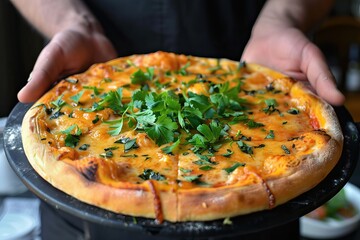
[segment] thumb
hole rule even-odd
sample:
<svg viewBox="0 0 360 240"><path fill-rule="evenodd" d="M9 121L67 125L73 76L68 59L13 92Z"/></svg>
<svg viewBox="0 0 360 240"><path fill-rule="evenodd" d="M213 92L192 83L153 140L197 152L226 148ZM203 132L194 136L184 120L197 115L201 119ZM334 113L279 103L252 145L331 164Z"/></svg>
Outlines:
<svg viewBox="0 0 360 240"><path fill-rule="evenodd" d="M60 45L55 42L50 42L41 52L29 77L28 82L23 88L19 91L18 96L19 101L25 103L32 102L36 100L41 97L44 92L48 90L53 83L57 80L63 68L63 64L64 58L63 51Z"/></svg>
<svg viewBox="0 0 360 240"><path fill-rule="evenodd" d="M344 103L345 99L344 95L337 89L334 77L331 72L325 60L325 58L319 48L312 43L310 41L304 48L301 58L301 63L300 65L301 71L305 73L307 78L310 83L314 88L319 96L326 100L328 102L333 105L341 105Z"/></svg>

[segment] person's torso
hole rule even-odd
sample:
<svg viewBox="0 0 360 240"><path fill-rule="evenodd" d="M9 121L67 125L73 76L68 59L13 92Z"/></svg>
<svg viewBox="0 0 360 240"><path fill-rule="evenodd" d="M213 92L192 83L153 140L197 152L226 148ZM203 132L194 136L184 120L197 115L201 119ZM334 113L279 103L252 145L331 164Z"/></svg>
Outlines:
<svg viewBox="0 0 360 240"><path fill-rule="evenodd" d="M238 0L123 0L119 1L109 0L85 0L89 7L101 23L107 35L113 43L118 52L119 56L124 56L136 53L145 53L154 52L159 50L205 57L222 57L239 60L242 52L249 38L252 26L264 2L263 0L240 1Z"/></svg>

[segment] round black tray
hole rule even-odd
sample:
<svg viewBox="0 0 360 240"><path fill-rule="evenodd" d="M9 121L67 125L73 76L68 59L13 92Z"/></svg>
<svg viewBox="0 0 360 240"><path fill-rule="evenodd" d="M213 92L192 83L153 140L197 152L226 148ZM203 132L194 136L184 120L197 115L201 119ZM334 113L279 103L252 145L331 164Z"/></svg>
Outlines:
<svg viewBox="0 0 360 240"><path fill-rule="evenodd" d="M181 237L208 237L225 236L247 234L264 230L285 224L295 220L318 207L330 199L346 184L355 168L359 153L359 132L350 115L344 107L340 107L335 109L341 124L344 136L344 148L340 160L337 165L323 181L311 190L292 200L271 210L267 210L246 215L231 218L232 224L226 226L222 220L203 222L187 222L173 223L165 221L162 225L157 223L152 219L134 217L113 213L84 203L60 191L41 178L30 165L24 153L21 138L21 126L24 115L30 106L19 103L15 107L9 116L4 133L4 140L5 152L9 162L16 173L28 188L41 199L54 207L71 215L93 223L99 224L127 231L134 231L146 233L150 233L157 236L170 236L174 238Z"/></svg>

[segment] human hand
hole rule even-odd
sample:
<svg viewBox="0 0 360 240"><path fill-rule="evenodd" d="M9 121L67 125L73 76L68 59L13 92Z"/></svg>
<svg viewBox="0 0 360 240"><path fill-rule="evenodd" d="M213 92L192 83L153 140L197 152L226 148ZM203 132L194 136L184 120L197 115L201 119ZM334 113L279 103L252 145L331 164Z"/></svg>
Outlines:
<svg viewBox="0 0 360 240"><path fill-rule="evenodd" d="M267 31L253 33L246 47L242 56L243 61L257 63L272 68L292 77L297 80L308 80L317 94L329 103L333 105L340 105L344 103L345 98L341 92L336 87L335 80L325 60L324 56L318 47L308 40L306 36L298 29L291 27L285 28L280 28Z"/></svg>
<svg viewBox="0 0 360 240"><path fill-rule="evenodd" d="M19 101L24 103L36 101L53 83L61 78L85 69L94 63L106 61L116 57L116 53L110 41L100 32L94 31L90 33L76 29L68 29L55 34L49 43L41 52L36 62L27 84L19 91L18 96Z"/></svg>

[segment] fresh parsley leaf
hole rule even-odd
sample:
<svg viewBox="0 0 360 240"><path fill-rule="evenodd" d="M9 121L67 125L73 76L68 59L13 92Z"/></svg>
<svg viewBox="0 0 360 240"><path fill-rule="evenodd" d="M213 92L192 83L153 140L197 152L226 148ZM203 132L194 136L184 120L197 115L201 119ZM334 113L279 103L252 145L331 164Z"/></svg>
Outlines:
<svg viewBox="0 0 360 240"><path fill-rule="evenodd" d="M274 139L275 135L274 136L274 131L272 130L270 130L268 134L265 138L266 139Z"/></svg>
<svg viewBox="0 0 360 240"><path fill-rule="evenodd" d="M212 143L214 143L220 138L222 129L223 128L218 121L216 121L212 120L210 124L210 125L203 124L198 126L197 129L205 138L207 142Z"/></svg>
<svg viewBox="0 0 360 240"><path fill-rule="evenodd" d="M218 163L213 161L209 158L209 157L205 155L198 154L196 155L200 158L197 160L192 162L194 163L194 164L202 166L203 165L215 165Z"/></svg>
<svg viewBox="0 0 360 240"><path fill-rule="evenodd" d="M77 105L79 103L80 99L84 93L85 91L86 90L82 90L75 95L70 97Z"/></svg>
<svg viewBox="0 0 360 240"><path fill-rule="evenodd" d="M73 84L77 84L79 80L74 78L66 78L65 81L66 81Z"/></svg>
<svg viewBox="0 0 360 240"><path fill-rule="evenodd" d="M186 64L179 69L176 73L182 75L182 76L186 76L187 74L187 70L186 69L190 66L190 62L187 62Z"/></svg>
<svg viewBox="0 0 360 240"><path fill-rule="evenodd" d="M257 122L253 121L255 120L249 119L246 124L250 129L257 128L264 126L264 124Z"/></svg>
<svg viewBox="0 0 360 240"><path fill-rule="evenodd" d="M193 170L187 169L185 169L181 167L178 169L183 173L189 173Z"/></svg>
<svg viewBox="0 0 360 240"><path fill-rule="evenodd" d="M57 111L53 114L51 115L49 119L52 120L52 119L56 119L65 114L59 110Z"/></svg>
<svg viewBox="0 0 360 240"><path fill-rule="evenodd" d="M100 89L94 86L83 86L84 89L93 90L93 91L95 95L99 95L101 90L103 89Z"/></svg>
<svg viewBox="0 0 360 240"><path fill-rule="evenodd" d="M106 158L112 158L113 157L113 153L111 149L110 150L106 150L105 148L105 152L100 154L101 157Z"/></svg>
<svg viewBox="0 0 360 240"><path fill-rule="evenodd" d="M263 144L259 144L259 145L253 147L256 148L263 148L267 145Z"/></svg>
<svg viewBox="0 0 360 240"><path fill-rule="evenodd" d="M100 120L99 116L97 115L96 114L95 119L92 120L92 123L95 124Z"/></svg>
<svg viewBox="0 0 360 240"><path fill-rule="evenodd" d="M175 151L178 147L180 143L180 137L177 141L172 144L161 149L164 153L169 154L174 154Z"/></svg>
<svg viewBox="0 0 360 240"><path fill-rule="evenodd" d="M84 151L88 149L90 146L90 144L84 144L80 146L79 149L80 150Z"/></svg>
<svg viewBox="0 0 360 240"><path fill-rule="evenodd" d="M242 163L236 162L236 163L231 166L231 167L226 168L222 169L224 170L229 174L231 173L236 169L241 166L241 167L246 165L244 164L246 163Z"/></svg>
<svg viewBox="0 0 360 240"><path fill-rule="evenodd" d="M281 145L281 148L284 150L285 154L290 154L290 150L284 145Z"/></svg>
<svg viewBox="0 0 360 240"><path fill-rule="evenodd" d="M131 149L135 149L139 147L136 142L136 138L129 140L125 142L124 148L124 152L127 152L131 150Z"/></svg>
<svg viewBox="0 0 360 240"><path fill-rule="evenodd" d="M178 127L177 123L172 121L172 119L165 115L161 115L152 126L143 128L145 131L151 139L152 139L160 146L164 144L169 143L174 141L174 131L178 129Z"/></svg>
<svg viewBox="0 0 360 240"><path fill-rule="evenodd" d="M217 59L217 65L213 67L211 67L208 69L212 75L213 74L217 72L215 71L222 69L222 67L220 63L220 59Z"/></svg>
<svg viewBox="0 0 360 240"><path fill-rule="evenodd" d="M191 182L195 182L199 181L200 177L201 179L202 174L198 175L192 175L184 176L182 177L186 180L185 181Z"/></svg>
<svg viewBox="0 0 360 240"><path fill-rule="evenodd" d="M115 136L120 134L122 130L124 121L123 118L121 118L117 120L107 121L103 122L110 125L110 127L108 128L113 129L107 132L112 136Z"/></svg>
<svg viewBox="0 0 360 240"><path fill-rule="evenodd" d="M107 93L106 94L103 99L99 102L99 105L106 108L110 108L117 114L122 114L124 110L123 108L122 99L122 88L119 88L115 91L111 91Z"/></svg>
<svg viewBox="0 0 360 240"><path fill-rule="evenodd" d="M65 142L65 146L72 147L70 148L75 148L80 140L80 136L82 133L81 129L80 129L76 124L72 125L66 129L60 132L66 134Z"/></svg>
<svg viewBox="0 0 360 240"><path fill-rule="evenodd" d="M290 108L287 112L290 114L296 115L300 113L299 109L295 108Z"/></svg>
<svg viewBox="0 0 360 240"><path fill-rule="evenodd" d="M276 100L271 98L272 99L265 99L265 103L267 107L263 109L263 113L264 112L269 115L270 115L274 112L276 111L276 112L280 113L280 111L276 108L278 105L277 101Z"/></svg>
<svg viewBox="0 0 360 240"><path fill-rule="evenodd" d="M154 68L152 67L150 67L146 69L146 72L143 72L140 68L130 76L131 82L133 84L143 84L147 81L151 81L153 79L154 75Z"/></svg>
<svg viewBox="0 0 360 240"><path fill-rule="evenodd" d="M199 168L199 169L204 171L208 171L214 169L212 166L206 165Z"/></svg>
<svg viewBox="0 0 360 240"><path fill-rule="evenodd" d="M62 99L63 95L60 95L56 100L51 102L50 104L54 106L55 106L56 109L59 110L67 103Z"/></svg>
<svg viewBox="0 0 360 240"><path fill-rule="evenodd" d="M75 124L72 125L66 129L60 132L66 134L71 134L76 135L78 136L82 134L81 129ZM74 133L72 133L73 131ZM75 132L74 131L75 129Z"/></svg>
<svg viewBox="0 0 360 240"><path fill-rule="evenodd" d="M166 180L166 177L158 172L156 172L151 169L145 169L142 174L137 177L139 177L144 180L150 180L150 179L158 181L162 181Z"/></svg>
<svg viewBox="0 0 360 240"><path fill-rule="evenodd" d="M247 154L251 154L249 155L253 154L253 150L252 146L250 146L245 143L241 140L240 140L236 142L238 143L237 144L241 151Z"/></svg>
<svg viewBox="0 0 360 240"><path fill-rule="evenodd" d="M225 157L230 158L231 156L234 152L232 150L228 149L227 148L227 152L223 154L220 154Z"/></svg>

